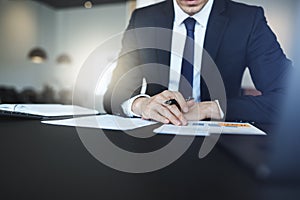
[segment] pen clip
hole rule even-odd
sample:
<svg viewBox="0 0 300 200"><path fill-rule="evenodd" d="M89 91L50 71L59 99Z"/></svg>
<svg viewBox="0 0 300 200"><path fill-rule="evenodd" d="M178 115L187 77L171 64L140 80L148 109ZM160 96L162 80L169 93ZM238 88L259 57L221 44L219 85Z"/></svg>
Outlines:
<svg viewBox="0 0 300 200"><path fill-rule="evenodd" d="M193 100L194 100L194 98L190 96L184 100L187 102Z"/></svg>

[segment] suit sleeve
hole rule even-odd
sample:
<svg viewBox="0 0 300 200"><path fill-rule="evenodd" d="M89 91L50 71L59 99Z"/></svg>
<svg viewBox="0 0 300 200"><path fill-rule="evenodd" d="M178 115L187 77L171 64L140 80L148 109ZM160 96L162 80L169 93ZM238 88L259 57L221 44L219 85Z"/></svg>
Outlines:
<svg viewBox="0 0 300 200"><path fill-rule="evenodd" d="M227 106L226 119L235 121L239 120L244 121L250 121L264 123L272 123L279 115L282 102L286 96L287 86L287 82L291 69L291 63L284 54L277 40L275 35L269 27L264 16L263 8L258 8L248 43L246 59L247 59L247 64L253 81L257 90L262 92L262 96L242 96L237 98L227 99Z"/></svg>
<svg viewBox="0 0 300 200"><path fill-rule="evenodd" d="M104 108L107 113L121 115L126 116L121 107L121 104L132 97L138 95L142 84L142 78L141 73L138 68L139 64L139 54L137 48L135 33L135 20L136 12L133 13L128 26L124 34L122 42L122 48L119 56L117 65L112 74L112 78L107 90L104 96Z"/></svg>

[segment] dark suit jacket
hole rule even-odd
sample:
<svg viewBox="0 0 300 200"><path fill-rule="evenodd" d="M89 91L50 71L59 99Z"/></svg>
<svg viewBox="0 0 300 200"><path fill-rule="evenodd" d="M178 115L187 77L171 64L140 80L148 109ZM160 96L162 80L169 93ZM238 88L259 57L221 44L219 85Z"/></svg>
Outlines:
<svg viewBox="0 0 300 200"><path fill-rule="evenodd" d="M264 122L272 122L280 110L280 103L286 93L285 83L291 64L284 54L274 34L267 24L262 7L250 6L226 0L215 0L209 19L205 38L204 47L215 63L221 75L225 90L226 100L220 93L221 106L225 112L226 120ZM104 98L104 107L108 113L123 113L120 104L130 97L139 93L143 76L148 82L147 92L150 96L157 94L166 89L169 81L170 54L172 33L164 30L172 30L174 17L173 0L168 0L161 3L144 8L135 10L123 39L123 48L121 52L119 62L113 73L113 77ZM248 67L257 90L262 92L262 96L241 96L241 81L245 67ZM211 97L211 90L220 90L220 85L207 86L207 81L201 80L201 100L208 100L218 98L218 94ZM211 73L208 77L211 83L219 79L211 69L213 63L207 58L203 58L201 74L207 74ZM146 27L163 28L161 32L151 28L140 29ZM164 43L164 47L159 46Z"/></svg>

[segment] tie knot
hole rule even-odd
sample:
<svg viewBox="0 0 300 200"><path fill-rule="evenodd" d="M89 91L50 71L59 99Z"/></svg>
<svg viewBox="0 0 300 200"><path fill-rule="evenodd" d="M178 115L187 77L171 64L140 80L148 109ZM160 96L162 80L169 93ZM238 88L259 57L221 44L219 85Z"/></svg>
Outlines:
<svg viewBox="0 0 300 200"><path fill-rule="evenodd" d="M196 20L194 18L188 17L188 18L184 20L184 24L185 24L187 30L190 31L194 32Z"/></svg>

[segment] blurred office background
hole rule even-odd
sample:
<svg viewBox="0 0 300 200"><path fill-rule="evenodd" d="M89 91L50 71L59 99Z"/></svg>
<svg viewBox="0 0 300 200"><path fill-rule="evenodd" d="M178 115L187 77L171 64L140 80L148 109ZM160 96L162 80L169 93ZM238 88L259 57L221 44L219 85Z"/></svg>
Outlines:
<svg viewBox="0 0 300 200"><path fill-rule="evenodd" d="M99 45L116 34L120 33L126 28L131 13L133 9L161 1L162 0L91 0L89 1L79 0L0 0L0 103L30 102L37 103L42 102L49 103L54 102L71 103L71 95L75 80L80 69L87 58ZM293 34L293 30L296 18L295 5L298 0L236 0L245 3L263 6L268 22L278 37L278 39L288 57L292 59ZM45 54L45 60L34 60L34 58L29 58L29 54L37 48L45 52L38 52L38 54ZM248 72L246 72L243 83L243 87L247 89L252 89L253 85ZM102 95L106 85L99 86L99 91L94 91L98 95ZM108 52L113 55L118 52ZM102 59L112 59L108 56ZM100 65L98 70L104 70Z"/></svg>

